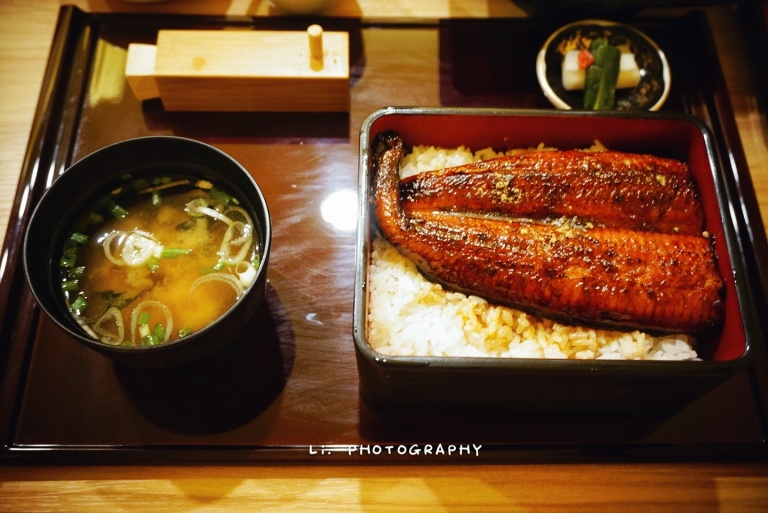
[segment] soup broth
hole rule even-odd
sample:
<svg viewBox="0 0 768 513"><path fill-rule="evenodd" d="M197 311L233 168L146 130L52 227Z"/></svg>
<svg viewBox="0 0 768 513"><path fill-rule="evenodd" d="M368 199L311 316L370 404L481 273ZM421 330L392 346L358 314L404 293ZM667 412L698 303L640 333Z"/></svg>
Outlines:
<svg viewBox="0 0 768 513"><path fill-rule="evenodd" d="M242 295L255 276L259 263L259 243L253 220L237 199L208 182L179 177L149 180L134 180L109 195L78 222L61 258L62 287L68 307L78 322L90 335L106 344L130 346L157 345L178 339L204 328L225 313Z"/></svg>

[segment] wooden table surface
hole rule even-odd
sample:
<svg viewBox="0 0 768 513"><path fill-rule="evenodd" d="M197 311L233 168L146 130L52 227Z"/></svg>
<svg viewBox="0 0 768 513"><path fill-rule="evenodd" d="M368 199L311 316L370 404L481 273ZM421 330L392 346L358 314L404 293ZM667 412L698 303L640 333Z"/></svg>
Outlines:
<svg viewBox="0 0 768 513"><path fill-rule="evenodd" d="M0 466L0 512L61 511L354 511L591 511L761 512L768 510L768 462L639 463L574 464L330 466L326 465L192 466ZM22 165L58 11L60 0L1 0L0 5L0 236L4 236ZM744 44L735 11L729 7L707 8L764 222L768 225L768 124L755 94L755 80L744 56ZM340 0L331 14L345 16L387 17L392 16L456 17L521 16L525 13L508 0L428 0L416 2L409 0ZM79 0L75 3L86 10L247 14L263 16L280 15L265 1L184 0L139 4L108 0Z"/></svg>

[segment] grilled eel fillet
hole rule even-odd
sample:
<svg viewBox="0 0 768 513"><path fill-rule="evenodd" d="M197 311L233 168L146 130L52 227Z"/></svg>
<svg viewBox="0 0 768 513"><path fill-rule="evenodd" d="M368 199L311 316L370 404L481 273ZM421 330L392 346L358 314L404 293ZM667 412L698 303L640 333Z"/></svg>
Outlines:
<svg viewBox="0 0 768 513"><path fill-rule="evenodd" d="M407 213L422 211L479 211L506 216L540 218L569 217L600 226L700 235L703 229L703 214L686 166L679 161L649 156L606 151L598 152L563 151L559 152L536 152L497 158L481 162L413 176L401 181L401 201Z"/></svg>
<svg viewBox="0 0 768 513"><path fill-rule="evenodd" d="M401 201L399 166L405 152L404 142L396 133L388 132L379 136L373 164L373 210L379 230L386 239L415 262L423 274L451 289L481 296L489 300L567 322L619 329L642 329L646 331L700 333L719 325L724 313L722 294L724 283L715 265L715 256L709 240L700 235L646 231L624 226L598 226L588 228L582 225L533 219L519 211L510 216L452 208L406 210ZM549 158L557 159L559 154L549 154ZM546 161L547 153L539 157ZM447 200L439 199L444 207Z"/></svg>

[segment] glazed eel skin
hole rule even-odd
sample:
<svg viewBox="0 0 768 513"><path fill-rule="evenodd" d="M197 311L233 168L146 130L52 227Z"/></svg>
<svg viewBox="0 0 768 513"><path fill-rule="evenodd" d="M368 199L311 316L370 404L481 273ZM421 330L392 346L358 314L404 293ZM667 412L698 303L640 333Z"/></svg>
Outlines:
<svg viewBox="0 0 768 513"><path fill-rule="evenodd" d="M717 269L711 240L701 234L701 226L696 234L682 233L676 220L670 231L658 230L655 221L670 214L649 213L650 219L643 219L641 210L629 224L622 224L618 218L602 224L600 213L611 203L610 194L600 196L603 204L587 200L595 218L588 223L574 223L565 218L539 217L521 208L506 211L483 203L485 198L442 191L416 199L407 181L401 186L399 169L407 147L399 134L387 132L378 136L372 167L372 206L378 230L396 248L414 261L424 275L450 289L480 296L492 302L504 304L563 322L616 329L699 334L722 323L724 282ZM536 156L537 160L556 167L555 162L576 157L573 152L547 152ZM521 182L518 187L522 196L543 194ZM654 168L652 157L632 156L629 160L637 159ZM594 186L611 187L611 178L602 184L590 183ZM673 175L657 168L655 172L668 178ZM463 166L465 172L481 172L471 166ZM701 221L700 209L694 207L694 217ZM577 190L579 183L571 182L571 190ZM456 170L448 170L443 176L450 176ZM550 205L543 208L548 212L554 207ZM428 178L417 175L416 181ZM487 169L487 163L476 167Z"/></svg>
<svg viewBox="0 0 768 513"><path fill-rule="evenodd" d="M401 201L407 213L423 211L478 211L506 216L541 218L572 217L582 222L608 227L619 227L651 231L698 234L703 231L703 214L685 164L678 161L650 156L608 151L591 152L579 151L539 151L498 158L434 172L422 173L403 180L401 187Z"/></svg>

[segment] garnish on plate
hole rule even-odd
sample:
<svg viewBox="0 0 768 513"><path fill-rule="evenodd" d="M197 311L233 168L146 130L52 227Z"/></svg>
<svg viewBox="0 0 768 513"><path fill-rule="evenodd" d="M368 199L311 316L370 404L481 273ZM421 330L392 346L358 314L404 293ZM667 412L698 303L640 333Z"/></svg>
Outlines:
<svg viewBox="0 0 768 513"><path fill-rule="evenodd" d="M588 110L609 110L615 108L615 89L634 88L640 83L640 72L636 62L634 54L616 46L609 44L605 38L595 38L587 48L576 50L570 50L565 53L562 66L562 75L563 85L566 90L584 90L584 96L583 107Z"/></svg>
<svg viewBox="0 0 768 513"><path fill-rule="evenodd" d="M593 98L601 100L597 108L601 110L658 110L665 102L670 90L670 70L664 53L658 45L646 35L633 27L619 23L602 20L585 20L565 25L550 35L540 49L536 63L537 78L544 94L557 109L595 110L594 100L585 102L585 87L603 83L603 92ZM618 49L618 74L615 80L604 81L605 65L597 56L602 39L614 50L607 48L602 51L615 54ZM593 68L589 73L595 75L593 83L586 80L589 68ZM608 71L614 69L616 61L608 62ZM611 102L611 84L614 98Z"/></svg>

